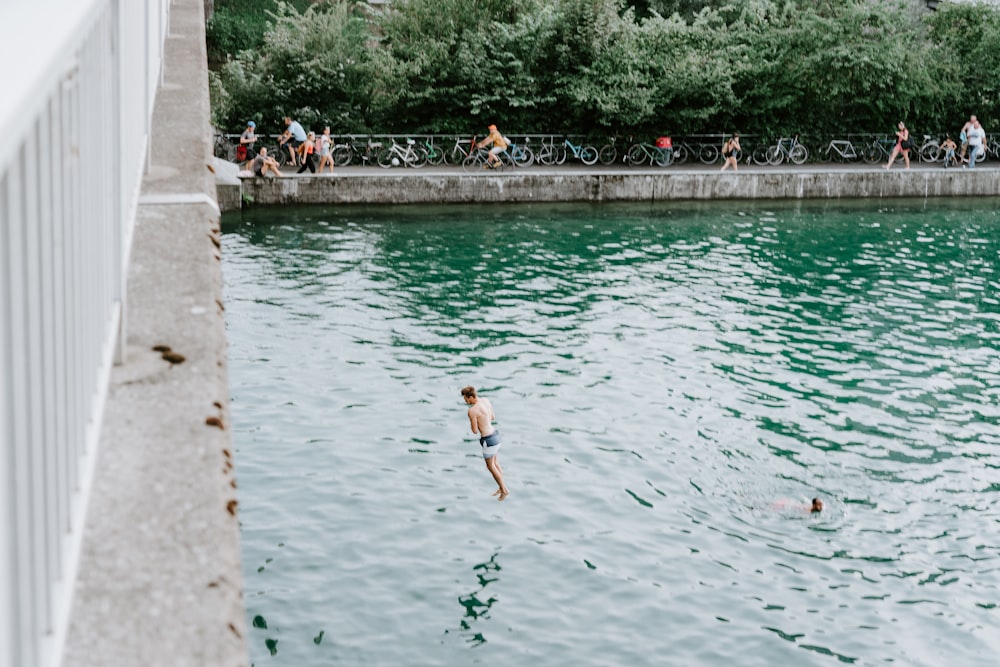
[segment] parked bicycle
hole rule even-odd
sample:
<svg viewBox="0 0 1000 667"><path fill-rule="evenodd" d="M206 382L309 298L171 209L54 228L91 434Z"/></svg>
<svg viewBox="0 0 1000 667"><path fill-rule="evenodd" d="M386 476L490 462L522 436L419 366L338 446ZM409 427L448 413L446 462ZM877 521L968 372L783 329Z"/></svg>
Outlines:
<svg viewBox="0 0 1000 667"><path fill-rule="evenodd" d="M892 150L896 143L897 137L877 136L865 150L864 157L867 163L874 164L887 162ZM901 151L897 154L895 162L899 162L903 161L903 156Z"/></svg>
<svg viewBox="0 0 1000 667"><path fill-rule="evenodd" d="M540 147L535 153L535 157L540 164L547 166L551 166L556 164L560 164L565 161L565 150L564 146L555 144L555 137L548 137L547 141L543 139ZM560 159L560 153L563 153L561 162Z"/></svg>
<svg viewBox="0 0 1000 667"><path fill-rule="evenodd" d="M369 137L360 137L352 135L347 143L336 144L333 149L333 158L336 166L346 166L355 163L365 166L376 164L379 151L383 148L382 142L375 142Z"/></svg>
<svg viewBox="0 0 1000 667"><path fill-rule="evenodd" d="M514 165L522 168L529 167L534 163L535 159L533 151L527 144L529 139L526 137L523 144L511 143L506 150L509 154Z"/></svg>
<svg viewBox="0 0 1000 667"><path fill-rule="evenodd" d="M823 154L826 161L844 163L858 161L863 158L862 151L861 153L848 138L847 140L832 140L827 146Z"/></svg>
<svg viewBox="0 0 1000 667"><path fill-rule="evenodd" d="M808 151L798 140L798 134L791 137L786 137L780 138L776 144L767 149L766 157L769 165L776 166L787 160L797 165L803 164L808 158Z"/></svg>
<svg viewBox="0 0 1000 667"><path fill-rule="evenodd" d="M618 151L616 145L616 137L610 137L609 142L601 147L598 151L598 160L604 165L611 165L616 162L618 155Z"/></svg>
<svg viewBox="0 0 1000 667"><path fill-rule="evenodd" d="M457 165L462 165L465 159L476 151L477 137L474 135L471 141L466 141L460 137L456 137L454 146L449 150L445 152L446 161L450 164Z"/></svg>
<svg viewBox="0 0 1000 667"><path fill-rule="evenodd" d="M237 154L234 139L238 142L239 135L225 134L216 134L214 138L213 149L213 156L230 161L236 161Z"/></svg>
<svg viewBox="0 0 1000 667"><path fill-rule="evenodd" d="M684 139L674 143L674 162L677 164L683 164L690 159L697 159L704 164L713 164L719 159L720 153L719 148L713 144L709 143L699 143L693 144Z"/></svg>
<svg viewBox="0 0 1000 667"><path fill-rule="evenodd" d="M415 140L408 138L403 146L393 139L391 144L382 148L378 154L377 161L380 167L387 168L395 166L403 166L417 168L423 167L427 162L427 152L422 146L417 146Z"/></svg>
<svg viewBox="0 0 1000 667"><path fill-rule="evenodd" d="M434 137L427 137L422 142L420 146L426 153L427 157L427 163L433 166L438 166L444 163L446 158L445 151L443 148L435 144Z"/></svg>
<svg viewBox="0 0 1000 667"><path fill-rule="evenodd" d="M626 155L626 162L631 165L642 165L646 164L664 167L671 165L674 161L674 151L672 145L657 145L646 143L638 143L630 147Z"/></svg>

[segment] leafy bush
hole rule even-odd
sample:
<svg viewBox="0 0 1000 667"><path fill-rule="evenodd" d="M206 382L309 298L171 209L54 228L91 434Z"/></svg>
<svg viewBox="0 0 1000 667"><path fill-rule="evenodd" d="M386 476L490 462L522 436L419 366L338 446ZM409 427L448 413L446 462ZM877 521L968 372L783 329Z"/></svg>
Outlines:
<svg viewBox="0 0 1000 667"><path fill-rule="evenodd" d="M1000 11L986 6L941 4L937 14L887 0L731 0L727 3L663 1L645 3L639 15L621 0L394 0L384 15L345 0L324 0L302 11L277 2L259 49L240 52L213 77L214 113L220 127L239 128L248 117L271 125L288 113L307 125L330 123L336 132L473 132L494 121L511 133L553 131L608 134L727 132L761 133L890 131L900 119L920 133L951 129L972 111L996 128L1000 61ZM661 8L678 8L668 16Z"/></svg>

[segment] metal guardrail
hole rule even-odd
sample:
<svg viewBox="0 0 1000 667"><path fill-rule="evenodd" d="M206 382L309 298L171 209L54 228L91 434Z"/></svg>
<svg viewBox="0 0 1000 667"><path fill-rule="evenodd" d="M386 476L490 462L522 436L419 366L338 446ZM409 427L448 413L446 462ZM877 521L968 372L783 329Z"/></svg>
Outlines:
<svg viewBox="0 0 1000 667"><path fill-rule="evenodd" d="M0 116L5 138L0 147L0 666L51 667L61 664L88 498L110 369L123 348L125 315L125 276L142 175L144 171L154 96L158 85L171 0L54 0L0 3L0 62L6 63Z"/></svg>

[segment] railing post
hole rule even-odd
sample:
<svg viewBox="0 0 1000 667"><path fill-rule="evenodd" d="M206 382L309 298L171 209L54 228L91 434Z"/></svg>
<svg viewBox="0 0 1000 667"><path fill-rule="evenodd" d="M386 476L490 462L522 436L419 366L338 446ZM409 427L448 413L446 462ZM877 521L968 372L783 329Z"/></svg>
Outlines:
<svg viewBox="0 0 1000 667"><path fill-rule="evenodd" d="M16 581L15 560L12 548L15 539L14 528L15 524L14 513L15 473L12 458L13 454L9 394L10 363L7 357L11 349L8 330L11 319L9 292L10 286L8 263L3 249L9 248L8 230L11 223L6 180L0 173L0 665L20 665L18 609L15 581Z"/></svg>

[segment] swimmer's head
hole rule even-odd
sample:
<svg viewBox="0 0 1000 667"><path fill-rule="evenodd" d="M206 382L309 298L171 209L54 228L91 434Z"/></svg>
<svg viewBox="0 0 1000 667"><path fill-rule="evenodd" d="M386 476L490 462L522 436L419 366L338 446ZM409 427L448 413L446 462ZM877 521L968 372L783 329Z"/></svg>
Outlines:
<svg viewBox="0 0 1000 667"><path fill-rule="evenodd" d="M810 511L814 513L823 511L823 502L818 498L813 498L812 501Z"/></svg>
<svg viewBox="0 0 1000 667"><path fill-rule="evenodd" d="M471 385L465 387L461 389L461 393L467 404L468 403L474 403L477 397L475 388Z"/></svg>

